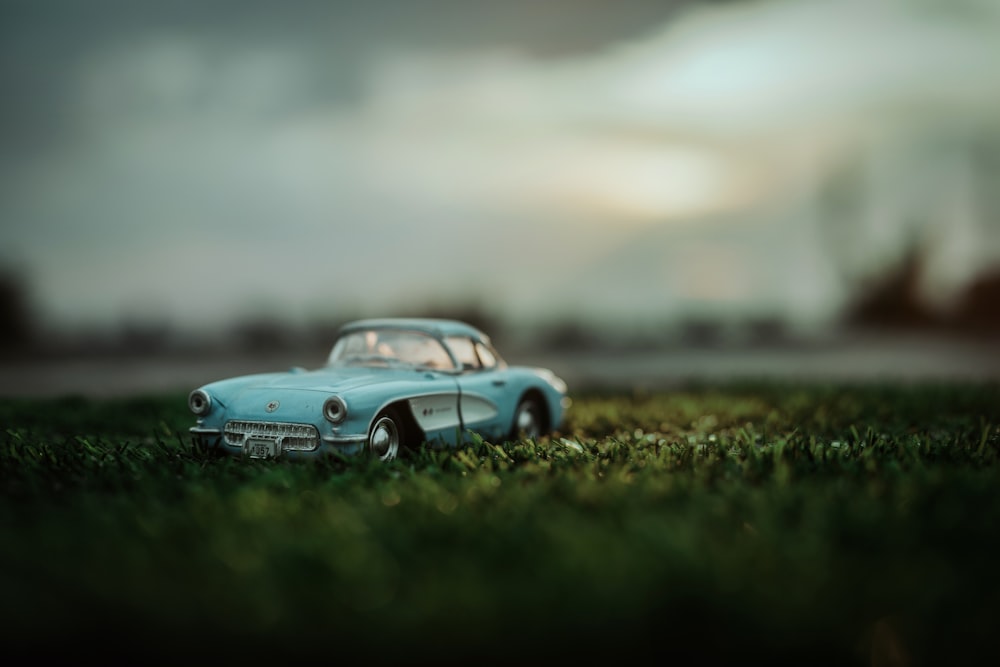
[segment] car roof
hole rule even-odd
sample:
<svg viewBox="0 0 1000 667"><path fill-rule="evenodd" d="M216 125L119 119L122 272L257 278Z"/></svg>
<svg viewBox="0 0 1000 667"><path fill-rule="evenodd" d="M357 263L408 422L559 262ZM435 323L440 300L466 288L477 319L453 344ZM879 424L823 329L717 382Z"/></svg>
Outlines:
<svg viewBox="0 0 1000 667"><path fill-rule="evenodd" d="M424 332L437 337L454 336L468 336L477 340L489 341L489 337L477 328L457 320L438 318L371 318L354 321L344 324L338 332L343 333L367 329L389 329L412 330Z"/></svg>

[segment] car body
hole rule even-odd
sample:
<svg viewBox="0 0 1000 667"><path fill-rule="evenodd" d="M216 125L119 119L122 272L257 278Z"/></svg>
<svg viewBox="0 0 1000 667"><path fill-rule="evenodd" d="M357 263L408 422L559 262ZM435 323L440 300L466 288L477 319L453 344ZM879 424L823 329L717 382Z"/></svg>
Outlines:
<svg viewBox="0 0 1000 667"><path fill-rule="evenodd" d="M492 443L522 437L536 438L558 429L570 401L565 383L548 369L506 365L485 333L461 321L429 318L363 319L343 325L338 331L326 364L317 370L293 369L289 371L241 376L210 383L191 391L188 403L198 422L190 431L197 445L227 454L255 458L311 458L333 453L348 455L366 453L385 461L395 459L401 446L454 446L471 441L473 432Z"/></svg>

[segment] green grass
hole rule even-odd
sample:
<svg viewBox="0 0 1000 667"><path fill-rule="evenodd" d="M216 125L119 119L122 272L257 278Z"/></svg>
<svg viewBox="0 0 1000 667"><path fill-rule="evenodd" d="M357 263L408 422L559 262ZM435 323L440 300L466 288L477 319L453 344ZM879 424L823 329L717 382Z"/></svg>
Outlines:
<svg viewBox="0 0 1000 667"><path fill-rule="evenodd" d="M865 665L897 646L916 664L958 664L1000 658L996 636L1000 607L1000 387L994 385L890 386L767 385L696 387L661 394L576 396L562 433L534 442L480 443L457 450L420 450L386 466L360 459L302 463L243 461L209 457L190 447L184 395L116 400L7 400L0 402L0 623L4 645L70 659L85 650L146 663L213 654L282 663L363 657L366 662L482 663L563 658L622 661L650 656L687 665L708 659Z"/></svg>

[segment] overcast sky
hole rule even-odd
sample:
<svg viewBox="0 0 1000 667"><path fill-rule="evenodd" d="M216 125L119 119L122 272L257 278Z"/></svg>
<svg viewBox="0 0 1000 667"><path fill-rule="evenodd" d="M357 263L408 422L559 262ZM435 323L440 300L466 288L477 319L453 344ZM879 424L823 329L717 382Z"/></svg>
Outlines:
<svg viewBox="0 0 1000 667"><path fill-rule="evenodd" d="M818 322L835 315L862 277L895 260L914 236L930 239L931 293L950 295L1000 256L995 203L983 199L985 175L973 146L998 144L1000 13L997 2L802 1L748 2L404 2L0 2L0 133L0 261L24 272L45 320L64 327L149 317L181 327L224 324L233 318L269 313L292 320L386 313L415 305L471 300L510 318L573 315L628 321L659 313L703 312L771 313ZM827 191L844 173L857 175L850 220L830 222ZM837 247L831 225L850 231Z"/></svg>

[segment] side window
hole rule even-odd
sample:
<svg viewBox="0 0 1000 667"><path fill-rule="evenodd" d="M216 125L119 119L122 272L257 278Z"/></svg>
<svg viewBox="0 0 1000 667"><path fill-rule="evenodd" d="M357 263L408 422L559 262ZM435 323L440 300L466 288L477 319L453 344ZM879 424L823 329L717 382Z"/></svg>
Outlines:
<svg viewBox="0 0 1000 667"><path fill-rule="evenodd" d="M480 368L479 358L477 356L475 347L472 340L465 337L456 336L446 337L446 343L460 364L463 370L476 369Z"/></svg>
<svg viewBox="0 0 1000 667"><path fill-rule="evenodd" d="M491 369L496 367L498 363L496 356L491 351L488 347L481 343L476 343L475 348L477 354L483 368Z"/></svg>

